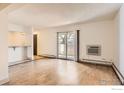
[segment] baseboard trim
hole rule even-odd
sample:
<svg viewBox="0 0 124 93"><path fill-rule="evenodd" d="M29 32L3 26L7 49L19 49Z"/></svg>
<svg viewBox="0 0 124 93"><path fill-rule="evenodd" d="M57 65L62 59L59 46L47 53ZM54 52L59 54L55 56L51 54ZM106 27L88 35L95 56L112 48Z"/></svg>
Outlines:
<svg viewBox="0 0 124 93"><path fill-rule="evenodd" d="M113 62L112 64L112 68L119 79L122 85L124 85L124 77L118 69L114 64Z"/></svg>
<svg viewBox="0 0 124 93"><path fill-rule="evenodd" d="M47 58L56 59L57 57L53 55L38 55L45 58Z"/></svg>
<svg viewBox="0 0 124 93"><path fill-rule="evenodd" d="M2 85L8 82L9 82L9 78L4 78L6 79L0 80L0 85Z"/></svg>
<svg viewBox="0 0 124 93"><path fill-rule="evenodd" d="M17 65L20 64L32 61L29 59L24 59L26 60L22 60L10 63L9 66Z"/></svg>

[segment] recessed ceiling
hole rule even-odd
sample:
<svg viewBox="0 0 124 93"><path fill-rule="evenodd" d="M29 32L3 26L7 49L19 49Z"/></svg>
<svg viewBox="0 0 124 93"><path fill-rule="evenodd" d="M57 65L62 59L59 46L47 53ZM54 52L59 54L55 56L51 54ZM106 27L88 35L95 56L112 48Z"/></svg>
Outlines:
<svg viewBox="0 0 124 93"><path fill-rule="evenodd" d="M72 4L45 4L41 3L43 4L26 4L24 5L20 8L13 11L8 14L8 16L10 23L12 23L26 26L41 27L41 28L48 27L52 27L77 23L89 21L94 19L96 20L100 20L113 19L113 18L118 10L120 8L121 4L86 4L82 3Z"/></svg>

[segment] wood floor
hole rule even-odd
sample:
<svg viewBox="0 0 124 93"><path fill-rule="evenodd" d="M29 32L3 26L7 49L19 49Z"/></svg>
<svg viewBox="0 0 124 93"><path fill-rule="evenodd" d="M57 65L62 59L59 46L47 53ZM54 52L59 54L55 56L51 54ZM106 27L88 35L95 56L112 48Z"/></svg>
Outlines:
<svg viewBox="0 0 124 93"><path fill-rule="evenodd" d="M34 54L34 60L38 60L44 58L40 56L35 56Z"/></svg>
<svg viewBox="0 0 124 93"><path fill-rule="evenodd" d="M10 81L4 85L120 85L120 82L114 72L111 67L107 66L96 65L90 64L85 64L79 63L72 61L61 60L55 59L43 59L35 61L32 62L28 62L23 64L15 65L10 67L9 70Z"/></svg>

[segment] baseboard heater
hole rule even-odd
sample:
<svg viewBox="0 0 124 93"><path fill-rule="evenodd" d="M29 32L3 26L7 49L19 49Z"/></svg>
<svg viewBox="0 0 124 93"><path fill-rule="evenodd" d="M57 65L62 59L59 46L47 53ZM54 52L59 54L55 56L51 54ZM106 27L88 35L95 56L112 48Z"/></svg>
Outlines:
<svg viewBox="0 0 124 93"><path fill-rule="evenodd" d="M115 65L112 63L112 67L116 74L120 80L122 85L124 85L124 77Z"/></svg>
<svg viewBox="0 0 124 93"><path fill-rule="evenodd" d="M83 59L79 61L86 63L98 64L107 65L111 66L112 64L112 62L99 60L87 59Z"/></svg>
<svg viewBox="0 0 124 93"><path fill-rule="evenodd" d="M55 59L58 58L54 55L51 55L46 54L42 55L38 55L45 58L50 58Z"/></svg>

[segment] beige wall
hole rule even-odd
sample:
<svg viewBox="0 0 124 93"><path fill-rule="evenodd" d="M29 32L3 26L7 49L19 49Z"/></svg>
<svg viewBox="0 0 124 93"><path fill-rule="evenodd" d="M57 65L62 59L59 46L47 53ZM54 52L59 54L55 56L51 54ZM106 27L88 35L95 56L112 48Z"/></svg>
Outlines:
<svg viewBox="0 0 124 93"><path fill-rule="evenodd" d="M8 56L7 57L8 53L7 55L8 51L8 45L7 36L8 32L7 29L8 31L7 27L8 23L6 22L8 22L7 18L7 14L6 14L2 12L0 12L0 43L1 41L0 49L0 53L1 51L0 56L0 84L5 83L7 81L8 77L8 64L7 60L8 62L7 58Z"/></svg>
<svg viewBox="0 0 124 93"><path fill-rule="evenodd" d="M115 46L115 42L114 40L116 31L114 29L114 24L113 20L110 20L106 21L101 21L89 23L84 24L80 24L67 26L59 27L55 28L38 30L40 31L39 46L40 50L39 54L45 54L56 55L57 47L57 40L56 35L58 34L56 34L57 32L66 31L74 31L78 29L80 30L80 59L90 59L101 60L112 61L112 62L116 60L114 58L115 54L115 50L116 50L114 46ZM86 53L86 45L101 45L102 47L102 55L100 56L88 56Z"/></svg>
<svg viewBox="0 0 124 93"><path fill-rule="evenodd" d="M115 28L118 33L117 34L118 38L118 42L116 47L118 48L117 54L118 54L117 58L117 62L115 62L115 64L119 70L123 75L124 77L124 3L121 8L120 9L120 10L117 15L115 19Z"/></svg>

